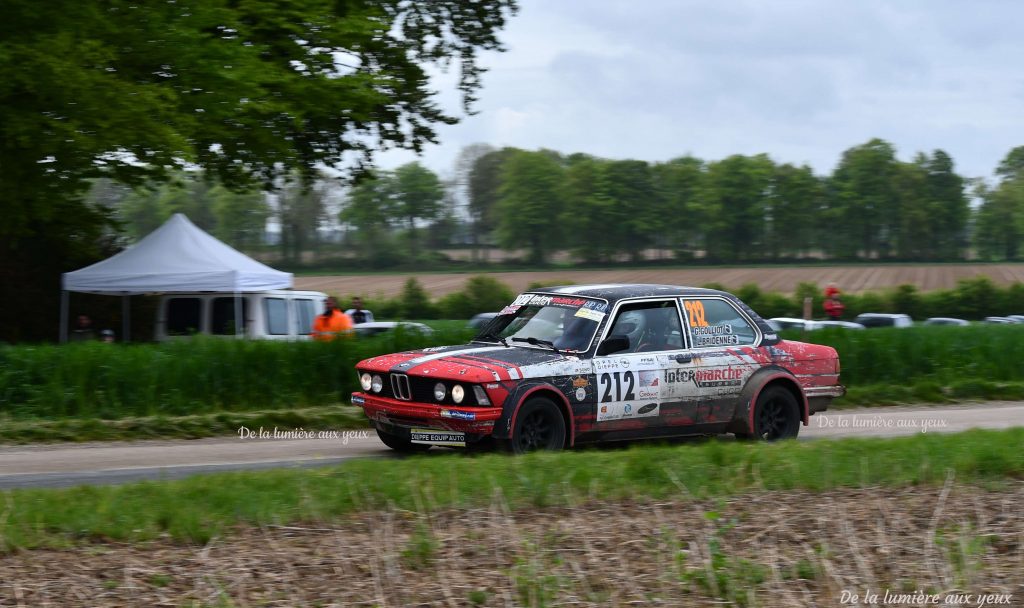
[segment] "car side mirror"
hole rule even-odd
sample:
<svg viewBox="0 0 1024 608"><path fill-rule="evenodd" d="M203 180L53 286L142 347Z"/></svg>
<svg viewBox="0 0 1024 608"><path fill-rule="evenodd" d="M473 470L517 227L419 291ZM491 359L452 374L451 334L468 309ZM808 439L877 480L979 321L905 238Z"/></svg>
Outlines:
<svg viewBox="0 0 1024 608"><path fill-rule="evenodd" d="M629 349L630 345L628 336L622 335L611 335L600 344L596 352L597 357L616 353Z"/></svg>

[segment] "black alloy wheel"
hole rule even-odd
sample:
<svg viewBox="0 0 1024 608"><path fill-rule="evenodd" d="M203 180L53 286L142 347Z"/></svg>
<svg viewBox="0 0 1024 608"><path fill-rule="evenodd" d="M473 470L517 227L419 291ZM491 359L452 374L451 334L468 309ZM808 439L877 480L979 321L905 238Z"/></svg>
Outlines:
<svg viewBox="0 0 1024 608"><path fill-rule="evenodd" d="M521 408L517 415L510 446L513 452L519 454L540 450L561 450L566 442L566 426L565 421L558 407L550 399L538 397L527 401Z"/></svg>
<svg viewBox="0 0 1024 608"><path fill-rule="evenodd" d="M789 390L779 386L773 386L764 390L757 400L754 419L755 429L754 437L759 440L768 441L773 441L796 438L799 432L801 420L799 407L795 398Z"/></svg>

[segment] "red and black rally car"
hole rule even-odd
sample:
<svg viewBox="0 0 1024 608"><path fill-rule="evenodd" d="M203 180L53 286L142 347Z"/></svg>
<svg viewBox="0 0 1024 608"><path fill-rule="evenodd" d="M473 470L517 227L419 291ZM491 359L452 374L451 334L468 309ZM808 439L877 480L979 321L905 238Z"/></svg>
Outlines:
<svg viewBox="0 0 1024 608"><path fill-rule="evenodd" d="M810 415L825 410L832 399L845 393L839 382L840 365L836 351L831 347L781 340L768 324L734 295L716 290L658 285L616 284L548 288L519 295L467 345L438 347L373 357L357 364L357 371L363 391L353 394L352 403L362 406L385 444L400 451L424 450L433 445L466 446L494 439L517 452L562 448L588 442L700 434L734 433L737 437L773 440L795 437Z"/></svg>

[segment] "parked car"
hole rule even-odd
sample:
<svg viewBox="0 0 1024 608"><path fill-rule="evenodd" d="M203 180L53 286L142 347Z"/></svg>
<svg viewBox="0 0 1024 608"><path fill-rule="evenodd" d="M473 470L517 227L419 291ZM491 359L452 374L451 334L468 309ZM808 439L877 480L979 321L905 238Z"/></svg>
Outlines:
<svg viewBox="0 0 1024 608"><path fill-rule="evenodd" d="M791 330L789 329L810 331L828 328L857 329L862 331L865 327L857 323L846 321L824 320L807 320L795 318L776 317L767 320L768 324L778 331Z"/></svg>
<svg viewBox="0 0 1024 608"><path fill-rule="evenodd" d="M925 320L924 325L965 326L969 326L970 322L964 319L944 317L933 317Z"/></svg>
<svg viewBox="0 0 1024 608"><path fill-rule="evenodd" d="M819 329L831 328L835 328L855 330L863 330L867 328L863 325L856 322L835 320L816 321Z"/></svg>
<svg viewBox="0 0 1024 608"><path fill-rule="evenodd" d="M990 317L985 317L984 322L990 324L1018 324L1018 321L1014 319L1009 317L995 316L988 316Z"/></svg>
<svg viewBox="0 0 1024 608"><path fill-rule="evenodd" d="M896 327L900 328L911 327L914 323L909 315L896 313L862 313L854 319L855 322L867 328Z"/></svg>
<svg viewBox="0 0 1024 608"><path fill-rule="evenodd" d="M354 325L354 331L358 337L369 337L395 331L400 327L406 332L414 332L426 335L432 335L434 332L432 328L426 325L421 323L402 321L396 322L392 321L386 322L383 321L363 323Z"/></svg>
<svg viewBox="0 0 1024 608"><path fill-rule="evenodd" d="M767 320L768 324L777 331L796 330L811 331L820 328L817 321L796 318L776 317Z"/></svg>
<svg viewBox="0 0 1024 608"><path fill-rule="evenodd" d="M557 449L592 442L699 434L733 433L738 437L772 441L797 437L800 426L846 391L839 381L840 362L832 347L783 340L762 318L732 294L715 290L673 286L634 284L554 287L518 295L470 344L438 347L371 357L355 365L361 391L352 394L352 402L362 407L384 443L397 451L414 452L437 446L481 446L494 441L518 453L539 449Z"/></svg>
<svg viewBox="0 0 1024 608"><path fill-rule="evenodd" d="M240 294L207 292L170 294L161 296L158 306L155 334L156 341L180 339L199 334L218 336L236 336L236 310L241 310L242 332L247 338L278 340L308 340L314 317L323 311L326 294L313 291L273 290Z"/></svg>
<svg viewBox="0 0 1024 608"><path fill-rule="evenodd" d="M469 321L467 325L473 329L481 329L493 320L500 313L494 312L487 312L474 315Z"/></svg>

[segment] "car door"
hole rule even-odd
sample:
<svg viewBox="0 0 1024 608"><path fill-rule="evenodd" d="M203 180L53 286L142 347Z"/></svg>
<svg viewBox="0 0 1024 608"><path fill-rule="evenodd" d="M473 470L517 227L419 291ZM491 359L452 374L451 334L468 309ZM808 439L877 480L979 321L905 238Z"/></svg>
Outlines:
<svg viewBox="0 0 1024 608"><path fill-rule="evenodd" d="M685 370L691 365L686 349L685 336L677 300L673 297L619 302L604 337L626 337L629 345L624 350L593 358L594 373L597 385L596 421L598 430L633 429L691 422L696 404L692 401L695 393L680 384L668 382L667 372Z"/></svg>
<svg viewBox="0 0 1024 608"><path fill-rule="evenodd" d="M732 420L741 393L748 379L760 366L754 356L754 350L761 339L761 333L750 319L728 299L720 296L702 296L680 298L692 359L692 374L687 379L697 393L696 422L700 424L724 424Z"/></svg>

